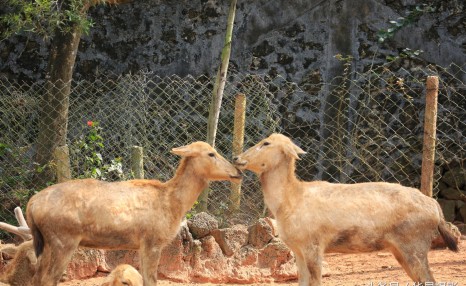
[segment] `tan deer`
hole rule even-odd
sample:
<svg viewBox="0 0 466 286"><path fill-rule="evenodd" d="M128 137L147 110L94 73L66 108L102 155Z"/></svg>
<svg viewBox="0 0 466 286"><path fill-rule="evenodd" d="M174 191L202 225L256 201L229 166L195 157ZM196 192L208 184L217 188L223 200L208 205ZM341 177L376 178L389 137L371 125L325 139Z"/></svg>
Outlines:
<svg viewBox="0 0 466 286"><path fill-rule="evenodd" d="M16 207L14 211L17 220L20 226L18 227L0 221L0 228L8 232L13 233L21 237L23 242L18 245L12 244L0 244L0 253L6 254L11 258L0 275L0 285L19 286L28 286L32 285L32 280L37 268L37 258L34 249L30 230L24 218L22 211L20 207ZM125 285L134 286L142 286L142 276L132 266L124 264L116 267L111 273L106 280L106 286L121 286Z"/></svg>
<svg viewBox="0 0 466 286"><path fill-rule="evenodd" d="M23 286L32 285L32 278L36 272L37 264L37 260L31 239L30 230L24 218L21 208L16 207L14 211L17 220L19 224L19 227L14 226L0 221L0 229L16 234L25 241L18 245L10 244L0 244L0 254L5 253L12 258L5 267L3 271L0 275L0 282L5 283L0 285Z"/></svg>
<svg viewBox="0 0 466 286"><path fill-rule="evenodd" d="M34 251L33 244L31 240L22 243L17 246L13 245L0 245L0 252L8 254L9 256L14 258L5 266L4 272L0 276L0 281L8 285L15 286L25 286L32 285L32 279L36 271L37 265L37 259Z"/></svg>
<svg viewBox="0 0 466 286"><path fill-rule="evenodd" d="M121 264L116 267L107 277L104 283L100 286L143 286L143 278L135 268L130 265L126 264Z"/></svg>
<svg viewBox="0 0 466 286"><path fill-rule="evenodd" d="M139 250L140 258L140 268L145 286L157 285L157 268L162 248L173 240L178 231L181 221L185 214L193 205L210 180L226 180L237 181L241 178L238 170L205 142L196 142L189 145L172 149L172 153L180 155L182 159L173 178L166 182L154 180L134 180L119 182L104 182L91 179L75 180L50 186L32 197L27 206L27 220L32 232L35 250L39 260L38 270L34 278L34 286L55 286L59 280L77 246L106 249L128 249Z"/></svg>
<svg viewBox="0 0 466 286"><path fill-rule="evenodd" d="M457 251L457 243L446 224L439 204L433 199L422 194L419 190L395 184L382 182L350 184L337 184L319 181L305 182L295 178L295 162L304 151L293 143L288 137L280 134L273 134L233 159L237 167L253 171L260 179L265 202L277 221L279 236L294 253L298 269L299 285L321 285L321 266L324 252L353 253L386 250L390 250L412 280L419 282L434 281L428 262L427 255L434 235L439 232L450 250Z"/></svg>

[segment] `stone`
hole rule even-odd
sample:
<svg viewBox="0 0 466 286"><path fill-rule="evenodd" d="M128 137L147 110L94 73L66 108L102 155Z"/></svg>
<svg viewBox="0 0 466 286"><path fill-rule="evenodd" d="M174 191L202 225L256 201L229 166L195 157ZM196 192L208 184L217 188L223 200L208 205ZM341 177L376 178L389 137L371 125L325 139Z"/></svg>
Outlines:
<svg viewBox="0 0 466 286"><path fill-rule="evenodd" d="M452 222L455 218L455 207L456 205L455 201L451 200L439 199L437 200L441 207L446 221L448 221Z"/></svg>
<svg viewBox="0 0 466 286"><path fill-rule="evenodd" d="M214 237L209 235L209 236L205 237L200 240L201 242L201 248L202 248L201 252L201 256L207 258L214 258L219 257L223 255L223 252L221 248Z"/></svg>
<svg viewBox="0 0 466 286"><path fill-rule="evenodd" d="M250 67L251 70L266 69L268 68L268 65L265 59L257 57L252 57Z"/></svg>
<svg viewBox="0 0 466 286"><path fill-rule="evenodd" d="M243 246L247 244L248 240L248 234L247 227L243 225L235 225L231 228L219 229L213 230L211 233L219 245L223 252L227 256L231 256Z"/></svg>
<svg viewBox="0 0 466 286"><path fill-rule="evenodd" d="M236 252L234 256L236 263L240 266L255 266L258 260L258 252L260 251L251 245L246 245Z"/></svg>
<svg viewBox="0 0 466 286"><path fill-rule="evenodd" d="M459 208L459 212L462 218L464 223L466 223L466 204L463 205Z"/></svg>
<svg viewBox="0 0 466 286"><path fill-rule="evenodd" d="M290 249L280 240L276 240L266 245L259 253L258 258L258 267L263 268L270 268L272 272L280 266L288 261L293 257Z"/></svg>
<svg viewBox="0 0 466 286"><path fill-rule="evenodd" d="M79 248L73 255L69 264L68 265L62 280L69 280L86 278L94 276L97 271L110 272L111 267L107 264L106 259L105 251L101 250L91 249Z"/></svg>
<svg viewBox="0 0 466 286"><path fill-rule="evenodd" d="M139 265L139 256L138 251L132 250L106 250L105 253L105 260L110 269L114 269L115 268L120 264L129 264L137 268Z"/></svg>
<svg viewBox="0 0 466 286"><path fill-rule="evenodd" d="M210 235L205 237L200 240L201 246L201 252L195 255L190 272L190 282L203 283L209 282L214 283L221 283L226 281L226 274L228 270L227 259L223 254L222 250L218 244L213 236Z"/></svg>
<svg viewBox="0 0 466 286"><path fill-rule="evenodd" d="M466 170L463 168L459 167L448 170L442 177L441 180L449 186L453 188L463 189L466 183Z"/></svg>
<svg viewBox="0 0 466 286"><path fill-rule="evenodd" d="M174 240L163 249L160 258L158 270L158 275L163 278L178 281L189 281L189 270L190 272L192 258L196 250L195 243L185 220L181 224L180 229Z"/></svg>
<svg viewBox="0 0 466 286"><path fill-rule="evenodd" d="M210 234L211 230L218 229L218 221L211 215L205 212L200 212L202 213L195 214L187 223L188 226L193 238L198 239L202 238Z"/></svg>
<svg viewBox="0 0 466 286"><path fill-rule="evenodd" d="M175 276L174 273L179 273L183 271L184 265L184 259L189 253L191 249L192 243L192 237L191 241L183 239L182 232L179 232L175 238L171 243L164 247L162 251L159 263L159 267L158 271L166 277Z"/></svg>
<svg viewBox="0 0 466 286"><path fill-rule="evenodd" d="M466 199L466 195L460 190L455 187L448 187L448 188L440 190L440 195L444 198L450 200L457 200Z"/></svg>
<svg viewBox="0 0 466 286"><path fill-rule="evenodd" d="M461 223L455 226L459 227L458 228L458 229L462 235L461 239L464 240L466 240L466 225L465 223Z"/></svg>
<svg viewBox="0 0 466 286"><path fill-rule="evenodd" d="M285 35L290 38L295 37L299 34L304 32L305 31L305 27L304 26L297 23L295 23L295 24L285 30Z"/></svg>
<svg viewBox="0 0 466 286"><path fill-rule="evenodd" d="M283 53L278 53L277 56L277 62L282 65L287 65L292 63L294 59L291 55Z"/></svg>
<svg viewBox="0 0 466 286"><path fill-rule="evenodd" d="M263 57L268 55L274 52L275 50L274 46L271 45L265 40L258 45L253 48L252 51L253 56L258 57Z"/></svg>
<svg viewBox="0 0 466 286"><path fill-rule="evenodd" d="M263 247L267 244L275 237L274 234L274 230L270 222L270 218L269 220L262 218L248 228L248 242L254 246L258 248L262 248Z"/></svg>

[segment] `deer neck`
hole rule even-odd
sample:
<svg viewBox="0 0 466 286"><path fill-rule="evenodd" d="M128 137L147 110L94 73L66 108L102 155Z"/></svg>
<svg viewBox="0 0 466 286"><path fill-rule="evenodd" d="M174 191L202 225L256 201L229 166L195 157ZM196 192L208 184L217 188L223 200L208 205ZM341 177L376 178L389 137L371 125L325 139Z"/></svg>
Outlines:
<svg viewBox="0 0 466 286"><path fill-rule="evenodd" d="M170 202L173 209L178 209L179 211L180 218L184 216L187 211L189 211L197 200L202 191L208 186L208 180L197 174L195 168L190 162L191 158L187 157L182 159L174 177L166 183L171 190L171 198Z"/></svg>
<svg viewBox="0 0 466 286"><path fill-rule="evenodd" d="M293 159L287 158L286 160L272 169L266 171L261 174L260 177L261 184L263 191L265 203L276 219L279 214L280 209L288 208L287 206L290 202L290 194L293 193L298 180L295 175L295 163Z"/></svg>

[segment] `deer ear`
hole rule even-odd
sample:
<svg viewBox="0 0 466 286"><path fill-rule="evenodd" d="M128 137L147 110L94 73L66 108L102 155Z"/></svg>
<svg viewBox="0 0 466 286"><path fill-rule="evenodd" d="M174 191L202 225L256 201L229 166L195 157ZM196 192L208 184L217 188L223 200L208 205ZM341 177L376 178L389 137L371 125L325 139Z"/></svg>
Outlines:
<svg viewBox="0 0 466 286"><path fill-rule="evenodd" d="M3 247L0 252L3 253L4 253L13 258L14 257L15 257L18 251L18 247L14 245L7 245Z"/></svg>
<svg viewBox="0 0 466 286"><path fill-rule="evenodd" d="M184 157L190 156L192 152L191 151L189 147L190 146L181 146L183 147L172 148L171 153Z"/></svg>
<svg viewBox="0 0 466 286"><path fill-rule="evenodd" d="M191 144L190 145L180 146L182 147L173 148L171 151L171 153L184 157L187 157L196 155L197 153Z"/></svg>
<svg viewBox="0 0 466 286"><path fill-rule="evenodd" d="M293 143L289 144L291 145L286 145L285 150L286 153L291 156L297 160L300 160L299 155L302 154L306 154L306 152L304 151L298 146Z"/></svg>

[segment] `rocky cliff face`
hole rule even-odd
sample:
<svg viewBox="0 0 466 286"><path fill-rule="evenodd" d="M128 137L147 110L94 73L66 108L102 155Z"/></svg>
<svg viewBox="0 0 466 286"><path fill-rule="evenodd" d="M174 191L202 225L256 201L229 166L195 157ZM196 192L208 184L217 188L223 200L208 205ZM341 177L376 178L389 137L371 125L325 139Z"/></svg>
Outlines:
<svg viewBox="0 0 466 286"><path fill-rule="evenodd" d="M280 74L295 82L328 81L341 72L341 63L333 57L337 54L351 55L355 60L354 68L361 70L370 63L384 62L387 55L393 55L403 48L420 49L425 50L421 57L423 61L444 66L454 63L463 65L466 54L466 18L464 3L460 1L436 1L437 12L423 15L416 23L406 26L387 44L381 45L377 43L376 33L382 28L388 28L388 22L413 9L418 1L409 0L391 1L360 0L348 1L311 1L258 0L254 1L239 1L233 37L232 66L242 72L252 72ZM225 32L229 1L224 0L176 1L135 0L130 4L98 6L91 9L90 14L95 24L89 35L83 37L78 54L75 77L93 77L103 74L136 73L141 70L150 70L162 76L174 74L185 75L214 74L217 68ZM0 72L9 76L34 79L43 79L47 60L47 45L39 39L28 40L21 36L0 42Z"/></svg>

